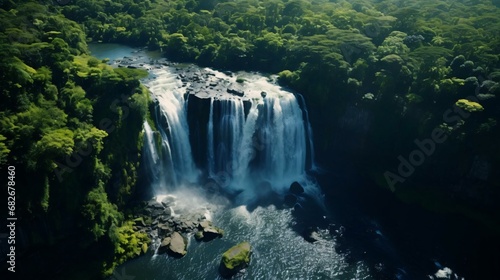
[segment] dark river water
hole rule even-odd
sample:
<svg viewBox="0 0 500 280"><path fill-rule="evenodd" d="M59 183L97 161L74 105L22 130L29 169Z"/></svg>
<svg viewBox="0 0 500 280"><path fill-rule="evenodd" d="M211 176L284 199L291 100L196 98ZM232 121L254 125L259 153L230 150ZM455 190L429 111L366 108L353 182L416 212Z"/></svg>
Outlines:
<svg viewBox="0 0 500 280"><path fill-rule="evenodd" d="M485 246L491 237L486 233L478 233L473 223L451 215L426 212L417 206L401 203L389 194L371 187L369 181L358 176L355 170L339 163L339 169L316 174L319 184L328 191L326 197L318 191L314 200L325 203L299 215L288 209L265 202L248 205L233 203L224 198L208 199L195 193L179 191L175 194L180 202L204 204L211 209L210 213L213 223L225 231L224 237L210 242L198 242L190 235L186 257L177 259L164 255L157 255L152 251L119 267L112 279L156 279L160 280L197 279L221 279L217 271L222 253L233 245L243 241L249 241L253 251L250 266L234 279L463 279L465 273L472 275L482 269L480 251L474 251L475 246ZM133 48L114 44L89 44L92 54L100 58L118 59L125 56L138 55ZM309 243L301 236L306 228L313 228L319 235L319 242ZM144 54L157 60L157 53Z"/></svg>

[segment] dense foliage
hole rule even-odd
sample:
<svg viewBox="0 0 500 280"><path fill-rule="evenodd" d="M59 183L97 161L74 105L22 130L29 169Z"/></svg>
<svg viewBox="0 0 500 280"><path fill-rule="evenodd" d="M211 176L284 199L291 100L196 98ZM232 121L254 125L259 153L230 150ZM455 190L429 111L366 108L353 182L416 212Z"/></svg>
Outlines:
<svg viewBox="0 0 500 280"><path fill-rule="evenodd" d="M404 2L392 0L368 1L239 0L235 1L212 0L144 1L121 0L117 1L74 0L60 10L67 17L81 23L88 36L97 41L144 45L161 50L172 59L231 69L259 70L270 73L279 73L280 82L304 94L312 109L312 118L319 151L328 156L340 121L354 112L368 112L364 125L370 124L362 136L367 139L356 160L376 182L386 188L402 183L412 187L396 188L404 196L420 187L434 193L427 200L445 193L455 193L464 203L497 208L491 197L500 197L498 175L493 172L500 164L500 152L495 142L500 135L496 128L500 110L497 96L500 92L500 23L498 5L490 1L425 1ZM408 156L416 147L413 140L428 138L436 127L446 131L447 141L408 179L394 173L398 166L398 155ZM464 100L477 109L459 111ZM453 210L471 215L468 206ZM385 176L387 170L400 178ZM445 112L452 109L455 118ZM323 156L323 164L332 162Z"/></svg>
<svg viewBox="0 0 500 280"><path fill-rule="evenodd" d="M148 92L139 85L138 79L146 74L144 70L128 69L114 69L99 60L88 55L86 36L79 24L64 17L53 7L26 0L26 3L0 8L0 57L2 86L0 93L0 166L5 171L9 165L14 166L16 171L16 214L20 221L18 247L21 252L30 248L50 248L38 256L36 262L49 267L65 261L53 259L62 258L71 250L73 254L79 254L93 246L106 244L111 249L102 251L92 272L106 271L110 273L116 264L123 261L132 254L138 254L142 245L148 242L146 235L134 232L130 224L125 222L124 210L136 183L142 141L141 131L148 105ZM60 257L56 257L52 246L67 242L70 237L75 245L62 250ZM64 273L72 271L69 266Z"/></svg>
<svg viewBox="0 0 500 280"><path fill-rule="evenodd" d="M500 174L494 171L500 167L499 133L500 55L500 22L498 1L479 0L471 1L321 0L179 0L173 1L151 0L73 0L65 5L44 5L29 1L22 5L2 0L0 13L2 81L0 108L0 165L15 164L19 174L27 174L20 181L19 193L20 209L36 221L64 212L81 215L77 226L89 229L89 237L98 239L109 235L111 227L126 226L121 210L132 191L136 181L140 123L146 113L147 95L139 86L136 73L130 69L111 69L100 61L87 55L86 38L101 42L117 42L159 49L171 59L230 69L256 70L279 74L279 81L284 85L303 93L309 106L321 161L325 165L334 164L328 157L334 153L332 145L341 129L350 130L365 141L350 154L351 159L381 186L394 191L401 199L417 202L430 209L457 212L480 221L499 232L497 201L500 197ZM407 159L417 147L414 141L431 138L436 127L447 136L408 179L397 172L400 156ZM48 233L41 238L29 238L42 243L58 234ZM386 171L392 172L394 185L387 181ZM54 225L53 231L65 230Z"/></svg>

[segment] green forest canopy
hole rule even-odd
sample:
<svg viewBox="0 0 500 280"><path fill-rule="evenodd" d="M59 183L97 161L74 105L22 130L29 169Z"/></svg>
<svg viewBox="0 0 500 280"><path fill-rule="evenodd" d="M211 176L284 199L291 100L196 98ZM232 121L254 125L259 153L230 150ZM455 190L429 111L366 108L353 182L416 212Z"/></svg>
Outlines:
<svg viewBox="0 0 500 280"><path fill-rule="evenodd" d="M19 174L31 175L19 178L18 184L29 188L19 188L19 213L31 220L33 233L28 238L33 245L57 242L38 235L36 224L45 219L56 221L61 212L82 222L76 226L86 231L86 242L112 243L111 261L107 260L103 270L109 274L115 265L135 255L146 238L135 234L123 214L135 186L141 147L141 125L147 114L148 94L138 81L146 72L134 69L114 69L88 54L87 42L115 42L158 49L172 60L195 62L202 65L238 70L258 70L268 73L278 73L281 83L304 94L316 117L327 123L335 123L349 103L374 111L372 132L368 135L374 158L362 158L370 171L390 168L398 154L410 150L413 139L427 137L436 126L445 128L451 138L441 157L435 156L427 161L429 169L442 170L449 166L459 179L468 173L471 159L475 156L486 157L495 168L500 165L499 137L500 51L500 8L488 0L466 1L409 1L245 0L226 1L208 0L144 1L122 0L71 0L65 6L52 1L8 1L0 1L0 57L2 86L0 93L0 166L15 164ZM453 126L443 122L443 113L455 104L468 110L470 116ZM477 188L483 195L499 193L499 175L490 175L484 188ZM319 149L328 146L334 131L317 131L322 134ZM62 225L53 228L54 236L63 236L66 228ZM110 120L114 129L101 125L103 119ZM109 107L118 97L120 106L113 110ZM131 113L124 117L122 106L130 107ZM435 185L422 175L421 183ZM444 185L433 189L446 191ZM120 183L112 187L110 181Z"/></svg>

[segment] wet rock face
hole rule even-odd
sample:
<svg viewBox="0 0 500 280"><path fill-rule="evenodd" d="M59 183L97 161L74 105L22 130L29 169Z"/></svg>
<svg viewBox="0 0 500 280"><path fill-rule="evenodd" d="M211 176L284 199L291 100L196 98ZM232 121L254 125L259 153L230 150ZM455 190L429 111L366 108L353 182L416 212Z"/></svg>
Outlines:
<svg viewBox="0 0 500 280"><path fill-rule="evenodd" d="M213 226L211 222L209 221L204 221L199 223L198 230L195 235L195 238L200 241L200 240L205 241L210 241L216 238L220 238L223 236L224 232L223 230L217 227Z"/></svg>
<svg viewBox="0 0 500 280"><path fill-rule="evenodd" d="M157 253L161 254L166 253L174 257L183 257L186 253L187 240L186 235L194 233L197 240L206 242L223 236L223 230L215 226L209 221L205 215L206 208L196 208L190 209L178 204L174 196L166 196L159 203L155 198L144 203L143 215L135 219L134 227L147 233L156 245L158 249Z"/></svg>
<svg viewBox="0 0 500 280"><path fill-rule="evenodd" d="M244 96L244 91L237 90L232 88L227 88L227 90L226 91L231 94L242 97Z"/></svg>
<svg viewBox="0 0 500 280"><path fill-rule="evenodd" d="M297 182L293 182L291 185L289 190L291 194L299 195L303 193L304 193L304 188Z"/></svg>
<svg viewBox="0 0 500 280"><path fill-rule="evenodd" d="M163 199L162 198L161 204L164 205L162 206L166 208L168 207L175 206L175 198L174 198L171 196L167 196Z"/></svg>
<svg viewBox="0 0 500 280"><path fill-rule="evenodd" d="M294 207L299 202L299 198L304 194L304 189L301 185L301 184L295 181L291 184L289 189L289 193L284 196L284 204L288 207Z"/></svg>
<svg viewBox="0 0 500 280"><path fill-rule="evenodd" d="M286 194L284 198L284 202L286 206L291 207L295 205L297 201L297 197L295 195L291 194Z"/></svg>
<svg viewBox="0 0 500 280"><path fill-rule="evenodd" d="M170 246L171 238L169 237L167 237L163 239L158 249L158 253L160 254L165 253L168 251L169 244Z"/></svg>
<svg viewBox="0 0 500 280"><path fill-rule="evenodd" d="M187 245L187 241L186 238L179 233L175 232L171 235L170 239L171 237L170 244L169 242L167 253L175 257L183 257L187 253L186 249Z"/></svg>

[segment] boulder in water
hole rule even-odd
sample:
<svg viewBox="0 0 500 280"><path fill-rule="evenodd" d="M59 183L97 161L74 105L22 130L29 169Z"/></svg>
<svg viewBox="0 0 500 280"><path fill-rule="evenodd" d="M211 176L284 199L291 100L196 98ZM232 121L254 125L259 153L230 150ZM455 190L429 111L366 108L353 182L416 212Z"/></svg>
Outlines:
<svg viewBox="0 0 500 280"><path fill-rule="evenodd" d="M304 193L304 188L296 181L292 183L289 190L292 194L299 195L303 193Z"/></svg>
<svg viewBox="0 0 500 280"><path fill-rule="evenodd" d="M251 252L251 245L247 242L243 242L232 247L223 254L220 265L219 269L219 273L224 277L230 277L232 276L242 269L246 268L249 265Z"/></svg>
<svg viewBox="0 0 500 280"><path fill-rule="evenodd" d="M200 222L198 227L199 229L197 233L196 232L195 237L197 240L210 241L216 238L220 238L223 236L224 232L223 230L219 228L212 225L210 221L203 221L201 222Z"/></svg>
<svg viewBox="0 0 500 280"><path fill-rule="evenodd" d="M297 199L297 197L295 195L291 194L286 194L284 198L284 202L286 206L292 207L295 203L296 205Z"/></svg>
<svg viewBox="0 0 500 280"><path fill-rule="evenodd" d="M319 241L321 238L317 232L311 228L307 228L303 233L303 236L306 241L313 243Z"/></svg>
<svg viewBox="0 0 500 280"><path fill-rule="evenodd" d="M152 200L148 202L146 207L150 209L164 209L163 205L155 200Z"/></svg>
<svg viewBox="0 0 500 280"><path fill-rule="evenodd" d="M162 199L161 203L164 207L168 208L166 207L174 206L175 204L175 198L172 196L166 196L166 197Z"/></svg>
<svg viewBox="0 0 500 280"><path fill-rule="evenodd" d="M163 213L166 217L170 217L172 215L172 211L171 207L168 207L164 209Z"/></svg>
<svg viewBox="0 0 500 280"><path fill-rule="evenodd" d="M164 236L168 235L173 232L172 228L170 227L166 224L158 224L157 229L158 227L158 233L160 236Z"/></svg>
<svg viewBox="0 0 500 280"><path fill-rule="evenodd" d="M296 203L293 207L293 208L295 212L299 212L299 213L304 210L301 204L300 203Z"/></svg>
<svg viewBox="0 0 500 280"><path fill-rule="evenodd" d="M200 222L199 224L199 228L202 230L205 228L210 226L211 225L210 221L205 220L205 221Z"/></svg>
<svg viewBox="0 0 500 280"><path fill-rule="evenodd" d="M222 229L212 226L208 227L203 230L203 239L204 241L208 241L212 240L216 238L220 238L222 237L224 232Z"/></svg>
<svg viewBox="0 0 500 280"><path fill-rule="evenodd" d="M171 238L169 237L167 237L163 239L158 249L158 253L160 254L164 253L168 251L168 248L171 242Z"/></svg>
<svg viewBox="0 0 500 280"><path fill-rule="evenodd" d="M150 213L151 217L155 218L155 219L164 214L164 210L163 209L159 210L161 209L153 209Z"/></svg>
<svg viewBox="0 0 500 280"><path fill-rule="evenodd" d="M186 240L180 233L176 232L175 232L171 235L170 239L171 238L168 249L168 253L173 256L178 258L183 257L187 253L186 249L187 245L187 241Z"/></svg>

